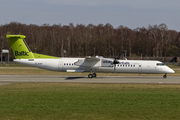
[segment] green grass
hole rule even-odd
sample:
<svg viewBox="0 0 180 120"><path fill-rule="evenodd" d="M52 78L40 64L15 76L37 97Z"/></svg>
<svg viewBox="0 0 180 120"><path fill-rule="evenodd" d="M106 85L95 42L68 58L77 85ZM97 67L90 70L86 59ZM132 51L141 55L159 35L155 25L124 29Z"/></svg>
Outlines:
<svg viewBox="0 0 180 120"><path fill-rule="evenodd" d="M13 119L14 120L75 120L128 120L179 120L180 116L180 97L179 93L180 89L180 85L165 85L153 84L149 85L145 84L85 84L63 83L20 83L18 84L12 84L0 86L0 119L5 120Z"/></svg>

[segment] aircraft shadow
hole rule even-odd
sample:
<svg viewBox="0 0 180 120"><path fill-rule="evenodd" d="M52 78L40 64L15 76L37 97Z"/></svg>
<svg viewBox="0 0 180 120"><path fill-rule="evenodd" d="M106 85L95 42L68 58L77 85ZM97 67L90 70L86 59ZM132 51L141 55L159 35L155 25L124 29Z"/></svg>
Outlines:
<svg viewBox="0 0 180 120"><path fill-rule="evenodd" d="M86 77L68 77L64 80L72 80L77 79L84 78Z"/></svg>

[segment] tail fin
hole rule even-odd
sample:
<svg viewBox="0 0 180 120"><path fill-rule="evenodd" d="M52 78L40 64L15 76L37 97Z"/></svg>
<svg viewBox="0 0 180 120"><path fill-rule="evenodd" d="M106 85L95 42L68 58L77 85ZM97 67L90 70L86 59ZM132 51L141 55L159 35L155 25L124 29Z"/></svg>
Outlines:
<svg viewBox="0 0 180 120"><path fill-rule="evenodd" d="M9 39L11 47L13 51L15 58L16 59L36 59L34 58L41 59L47 59L45 58L54 59L59 59L59 57L50 56L36 53L32 53L32 52L27 44L24 39L26 37L23 35L7 35L5 36Z"/></svg>
<svg viewBox="0 0 180 120"><path fill-rule="evenodd" d="M11 47L13 51L15 58L16 59L34 59L34 56L32 52L26 43L24 39L26 37L23 35L7 35L5 36L9 39Z"/></svg>

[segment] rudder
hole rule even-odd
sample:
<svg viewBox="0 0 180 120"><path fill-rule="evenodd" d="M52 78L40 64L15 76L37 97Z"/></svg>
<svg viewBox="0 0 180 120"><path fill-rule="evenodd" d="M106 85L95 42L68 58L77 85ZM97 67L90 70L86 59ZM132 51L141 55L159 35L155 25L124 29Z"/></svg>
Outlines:
<svg viewBox="0 0 180 120"><path fill-rule="evenodd" d="M15 59L34 59L34 56L32 52L26 43L24 39L26 37L23 35L6 35L6 38L8 38L10 42L11 47L13 51L14 57L15 55Z"/></svg>

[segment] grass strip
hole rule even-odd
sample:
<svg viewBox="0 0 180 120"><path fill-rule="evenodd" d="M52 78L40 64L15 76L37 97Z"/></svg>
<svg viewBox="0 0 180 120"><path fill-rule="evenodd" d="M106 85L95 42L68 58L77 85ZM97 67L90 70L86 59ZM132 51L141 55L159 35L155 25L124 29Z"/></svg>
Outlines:
<svg viewBox="0 0 180 120"><path fill-rule="evenodd" d="M20 83L16 84L12 84L0 86L0 113L1 119L6 120L12 119L15 120L46 120L50 119L57 120L61 119L64 120L80 120L84 119L89 120L120 120L118 119L127 120L141 120L145 119L156 120L163 120L161 119L170 120L179 120L180 116L180 97L179 93L180 89L180 85L146 84L85 84L63 83Z"/></svg>

